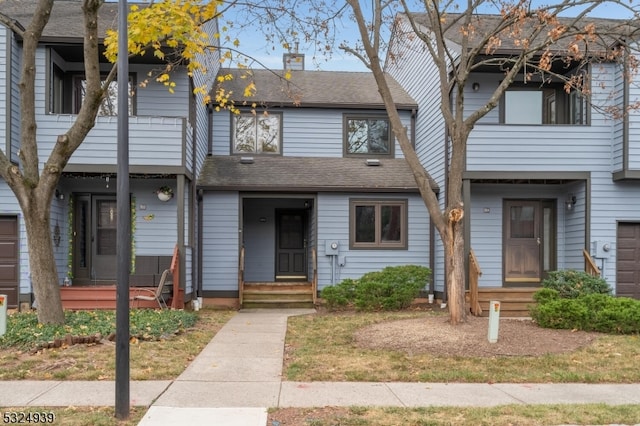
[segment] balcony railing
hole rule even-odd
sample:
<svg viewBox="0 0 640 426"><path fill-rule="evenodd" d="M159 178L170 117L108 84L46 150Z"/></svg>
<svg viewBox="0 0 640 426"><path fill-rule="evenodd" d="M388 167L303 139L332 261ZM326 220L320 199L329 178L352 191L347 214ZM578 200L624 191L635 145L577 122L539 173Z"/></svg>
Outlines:
<svg viewBox="0 0 640 426"><path fill-rule="evenodd" d="M191 142L191 135L190 126L186 119L181 117L166 117L134 116L129 118L129 161L131 166L152 166L157 165L178 167L187 165L188 153L192 151ZM85 165L90 164L116 164L117 152L117 117L100 116L82 144L74 153L69 162L70 165L79 164ZM40 118L38 124L39 155L41 159L47 158L58 136L66 131L76 119L76 115L60 115L52 114Z"/></svg>

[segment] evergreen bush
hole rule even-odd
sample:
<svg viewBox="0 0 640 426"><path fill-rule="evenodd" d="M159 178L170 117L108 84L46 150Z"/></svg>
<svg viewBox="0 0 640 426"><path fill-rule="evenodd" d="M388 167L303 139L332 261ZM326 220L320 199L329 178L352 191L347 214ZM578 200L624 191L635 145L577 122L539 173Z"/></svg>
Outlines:
<svg viewBox="0 0 640 426"><path fill-rule="evenodd" d="M354 306L357 310L371 311L382 310L400 310L409 307L412 301L418 296L421 289L425 287L431 273L430 268L414 265L406 265L404 266L387 267L382 270L367 273L358 280L347 279L334 286L325 287L321 292L321 296L329 309L335 309Z"/></svg>
<svg viewBox="0 0 640 426"><path fill-rule="evenodd" d="M535 294L534 298L538 303L530 309L532 318L542 327L560 329L573 329L587 331L594 331L612 334L640 334L640 300L623 297L614 297L607 294L597 293L584 294L575 298L562 298L556 290L550 289L542 289Z"/></svg>
<svg viewBox="0 0 640 426"><path fill-rule="evenodd" d="M542 281L542 287L557 290L561 298L575 298L585 294L590 294L594 293L601 294L611 294L611 289L605 280L601 277L591 275L583 271L571 270L561 270L557 271L552 271L548 273L548 277Z"/></svg>

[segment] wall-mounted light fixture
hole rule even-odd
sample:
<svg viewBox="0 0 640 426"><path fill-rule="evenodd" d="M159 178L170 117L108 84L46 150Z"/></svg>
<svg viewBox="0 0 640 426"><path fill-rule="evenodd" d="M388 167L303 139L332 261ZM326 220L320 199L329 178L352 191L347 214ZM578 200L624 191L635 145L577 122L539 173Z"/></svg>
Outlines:
<svg viewBox="0 0 640 426"><path fill-rule="evenodd" d="M566 210L568 211L572 211L575 205L577 200L575 195L569 195L565 202Z"/></svg>
<svg viewBox="0 0 640 426"><path fill-rule="evenodd" d="M55 198L59 200L64 200L64 192L63 194L60 190L56 189L55 192Z"/></svg>
<svg viewBox="0 0 640 426"><path fill-rule="evenodd" d="M480 86L478 82L474 82L472 85L472 88L474 92L478 92L480 88Z"/></svg>

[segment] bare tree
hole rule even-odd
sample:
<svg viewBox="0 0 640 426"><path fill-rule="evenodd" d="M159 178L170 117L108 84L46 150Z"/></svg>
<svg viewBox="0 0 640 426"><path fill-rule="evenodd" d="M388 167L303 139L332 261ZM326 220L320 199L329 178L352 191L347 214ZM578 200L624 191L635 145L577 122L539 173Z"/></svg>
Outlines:
<svg viewBox="0 0 640 426"><path fill-rule="evenodd" d="M12 17L0 12L0 22L22 39L20 78L20 114L21 118L19 164L13 164L4 152L0 149L0 175L12 190L22 210L27 234L31 279L38 308L38 320L42 323L62 324L64 320L50 229L50 216L51 202L63 170L73 154L93 127L98 114L109 115L117 113L109 102L113 100L117 67L113 65L107 76L100 76L100 44L102 35L98 30L99 11L105 0L83 0L76 3L82 8L83 24L83 45L84 79L81 105L73 123L65 133L58 136L55 144L41 171L39 162L36 109L36 53L55 4L54 0L37 0L30 23L24 28ZM186 13L183 1L164 0L149 3L148 7L135 6L130 13L129 31L130 55L141 55L150 49L156 57L165 59L167 65L154 78L172 91L175 84L170 77L170 70L185 64L189 72L202 71L203 64L196 61L184 61L217 47L207 45L206 23L217 17L221 1L192 1ZM117 53L117 31L107 31L106 51L109 60L115 64ZM170 55L165 56L167 46L171 46ZM209 89L198 87L194 90L205 91Z"/></svg>
<svg viewBox="0 0 640 426"><path fill-rule="evenodd" d="M38 317L40 322L62 324L64 320L50 232L50 211L52 198L64 168L73 153L77 149L93 126L108 84L115 77L115 68L105 80L106 86L101 85L98 43L98 12L103 0L83 0L82 5L84 20L84 69L86 81L85 97L76 120L65 134L59 135L52 151L40 173L38 150L35 96L36 60L36 51L44 29L48 22L55 0L39 0L31 21L24 29L8 16L0 14L0 21L23 39L20 88L21 140L19 154L20 166L11 163L4 152L0 151L0 174L14 193L22 210L26 229L33 287L38 306Z"/></svg>
<svg viewBox="0 0 640 426"><path fill-rule="evenodd" d="M341 43L340 48L360 59L373 73L386 108L394 135L414 176L423 199L444 246L447 291L451 324L457 324L466 321L465 292L466 287L462 184L467 141L475 124L498 105L505 91L518 76L543 82L551 79L564 83L566 92L575 91L588 101L590 96L586 63L616 61L626 67L627 79L635 74L638 68L637 57L631 54L637 46L639 6L628 0L558 0L551 5L536 7L534 0L469 0L462 2L451 0L426 0L411 3L407 0L346 0L347 10L344 3L328 4L320 0L307 0L309 13L302 19L281 0L273 0L259 5L272 10L259 22L263 28L275 22L268 20L276 16L282 21L268 35L282 45L291 45L294 38L315 42L315 47L329 45L336 36L334 29L348 18L357 24L359 39L356 43ZM387 69L401 66L403 48L421 51L426 62L435 65L437 78L430 84L439 87L440 107L449 144L446 168L446 192L443 204L429 187L431 176L420 161L402 124L385 76ZM464 88L473 72L488 67L503 74L501 82L483 105L472 108L466 104ZM617 7L629 16L628 20L596 20L589 16L598 7L602 8L608 5ZM323 43L317 41L319 27L332 37ZM557 71L568 64L581 72L567 73ZM608 108L611 115L620 116L625 110Z"/></svg>
<svg viewBox="0 0 640 426"><path fill-rule="evenodd" d="M588 98L589 92L584 73L562 73L557 71L557 64L571 64L572 69L585 70L586 63L597 61L623 61L632 75L637 71L637 63L627 53L634 47L626 41L635 41L638 29L631 21L598 21L589 18L590 12L603 3L617 4L637 18L638 8L624 2L610 1L567 0L535 9L529 0L496 3L482 0L468 1L459 12L452 1L425 0L422 10L412 10L406 0L395 2L374 1L368 18L359 1L347 0L359 29L362 44L359 49L343 46L347 50L361 58L373 72L392 124L393 131L413 172L428 210L443 242L451 324L465 322L465 258L463 224L462 179L465 163L467 140L476 122L496 107L504 93L519 74L530 80L538 73L542 82L552 77L564 83L566 92L573 90ZM428 184L429 175L420 162L402 125L384 76L383 60L394 61L401 45L414 45L417 39L426 59L436 66L437 81L432 82L440 87L440 108L449 142L449 159L445 202L443 208ZM464 89L472 72L488 67L503 74L502 81L482 106L472 110L465 104ZM395 46L382 57L384 24L391 22ZM496 16L480 16L479 11L493 5ZM573 18L561 18L563 14L573 13Z"/></svg>

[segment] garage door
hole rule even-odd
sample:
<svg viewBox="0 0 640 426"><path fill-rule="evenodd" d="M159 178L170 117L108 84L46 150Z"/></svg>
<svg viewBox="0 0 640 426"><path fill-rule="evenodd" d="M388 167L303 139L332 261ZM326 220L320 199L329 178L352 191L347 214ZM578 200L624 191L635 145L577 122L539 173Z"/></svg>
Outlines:
<svg viewBox="0 0 640 426"><path fill-rule="evenodd" d="M617 264L616 295L636 298L640 300L640 224L634 223L619 223L617 233L617 250L616 254Z"/></svg>
<svg viewBox="0 0 640 426"><path fill-rule="evenodd" d="M18 241L18 221L16 216L0 216L0 294L6 294L8 297L8 308L16 308L18 305L18 250L19 246Z"/></svg>

